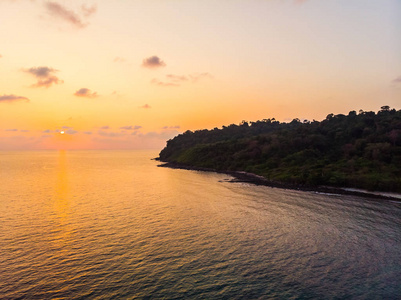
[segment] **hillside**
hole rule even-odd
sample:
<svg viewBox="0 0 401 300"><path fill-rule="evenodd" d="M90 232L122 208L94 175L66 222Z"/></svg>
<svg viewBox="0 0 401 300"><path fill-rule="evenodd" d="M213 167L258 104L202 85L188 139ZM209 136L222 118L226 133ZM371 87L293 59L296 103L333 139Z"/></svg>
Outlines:
<svg viewBox="0 0 401 300"><path fill-rule="evenodd" d="M340 114L336 115L330 114L322 121L301 122L298 118L288 123L281 123L272 118L254 122L244 122L210 130L187 131L168 141L166 147L159 153L159 160L186 166L211 169L219 171L244 171L260 175L269 180L297 185L314 186L326 185L336 187L349 187L380 191L401 192L401 110L391 109L384 105L379 112L351 111L346 115Z"/></svg>

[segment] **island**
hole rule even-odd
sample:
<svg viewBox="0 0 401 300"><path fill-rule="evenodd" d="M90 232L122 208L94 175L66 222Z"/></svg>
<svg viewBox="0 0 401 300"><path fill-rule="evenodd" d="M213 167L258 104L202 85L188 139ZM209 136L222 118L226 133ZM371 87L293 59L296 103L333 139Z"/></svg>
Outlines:
<svg viewBox="0 0 401 300"><path fill-rule="evenodd" d="M347 114L329 114L323 121L294 119L290 122L280 122L274 119L265 119L254 122L242 121L239 125L234 124L208 130L187 131L169 140L157 159L166 163L162 166L229 173L239 180L274 186L311 190L329 191L334 189L351 192L355 189L386 192L401 193L401 110L392 109L388 106L383 106L377 113L370 111L351 111Z"/></svg>

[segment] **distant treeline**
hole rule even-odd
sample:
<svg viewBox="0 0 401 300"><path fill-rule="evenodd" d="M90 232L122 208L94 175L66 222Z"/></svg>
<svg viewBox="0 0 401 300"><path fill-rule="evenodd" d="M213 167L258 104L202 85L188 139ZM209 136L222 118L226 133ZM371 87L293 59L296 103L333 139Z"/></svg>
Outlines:
<svg viewBox="0 0 401 300"><path fill-rule="evenodd" d="M269 180L299 185L315 186L322 185L359 188L371 190L401 192L401 112L384 105L379 112L363 111L352 111L347 114L330 114L322 121L302 121L295 119L288 123L281 123L273 118L254 122L243 122L238 125L233 124L220 129L187 131L168 141L166 146L160 153L159 157L161 161L171 162L194 167L207 168L222 171L245 171L263 176Z"/></svg>

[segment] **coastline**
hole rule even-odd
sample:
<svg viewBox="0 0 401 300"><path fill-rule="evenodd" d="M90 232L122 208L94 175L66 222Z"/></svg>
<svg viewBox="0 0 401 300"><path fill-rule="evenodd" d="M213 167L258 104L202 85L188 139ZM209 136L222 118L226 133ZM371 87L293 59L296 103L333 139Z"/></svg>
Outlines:
<svg viewBox="0 0 401 300"><path fill-rule="evenodd" d="M299 185L268 180L262 176L255 174L242 171L237 171L217 170L209 168L196 167L172 162L163 162L156 158L155 160L162 162L158 167L164 167L174 169L180 169L198 171L207 172L211 172L230 175L234 178L228 181L229 182L246 183L277 188L312 192L332 194L348 195L365 197L374 199L389 200L401 203L401 194L394 194L394 196L389 193L377 191L368 191L352 188L342 188L326 186L313 186Z"/></svg>

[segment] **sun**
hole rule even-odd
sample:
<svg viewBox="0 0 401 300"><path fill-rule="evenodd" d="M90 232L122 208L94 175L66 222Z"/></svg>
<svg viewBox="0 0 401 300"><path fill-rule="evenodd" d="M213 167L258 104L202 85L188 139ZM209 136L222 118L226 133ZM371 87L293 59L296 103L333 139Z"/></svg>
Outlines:
<svg viewBox="0 0 401 300"><path fill-rule="evenodd" d="M64 131L60 131L60 134L65 134L65 132Z"/></svg>

